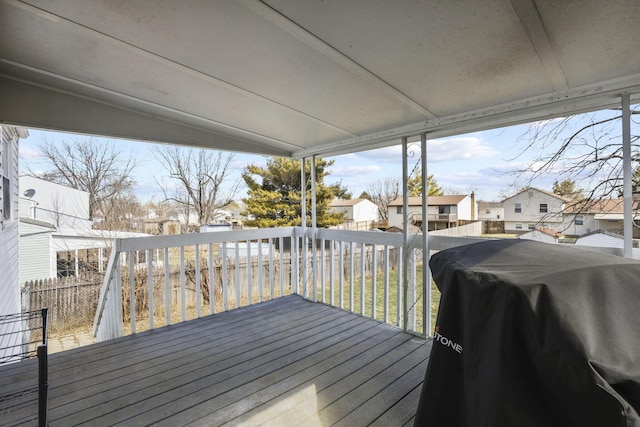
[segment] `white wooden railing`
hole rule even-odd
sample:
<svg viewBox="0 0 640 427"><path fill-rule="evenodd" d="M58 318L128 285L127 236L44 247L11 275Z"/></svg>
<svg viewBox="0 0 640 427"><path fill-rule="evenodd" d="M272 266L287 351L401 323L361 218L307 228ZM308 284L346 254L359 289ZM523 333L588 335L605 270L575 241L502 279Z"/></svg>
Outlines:
<svg viewBox="0 0 640 427"><path fill-rule="evenodd" d="M94 321L94 334L99 341L198 317L291 294L298 294L308 299L327 304L405 328L409 332L424 336L431 332L431 286L426 287L427 292L423 292L422 277L417 270L423 268L422 239L412 235L405 250L401 234L366 231L352 231L291 227L137 238L115 239L113 246ZM429 240L430 252L468 243L474 240L433 236ZM407 275L405 284L403 272Z"/></svg>

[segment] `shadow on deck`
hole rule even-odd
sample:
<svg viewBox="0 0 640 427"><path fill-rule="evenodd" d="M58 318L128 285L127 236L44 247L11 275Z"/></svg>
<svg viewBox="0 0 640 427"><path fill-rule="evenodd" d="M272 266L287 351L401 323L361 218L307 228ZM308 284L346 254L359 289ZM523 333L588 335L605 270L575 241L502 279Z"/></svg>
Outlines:
<svg viewBox="0 0 640 427"><path fill-rule="evenodd" d="M289 296L267 302L52 355L49 364L49 418L51 426L90 425L192 425L196 426L231 425L296 425L395 426L412 425L432 342L420 340L393 327L328 306L307 301L297 296ZM11 387L32 377L34 365L27 362L4 367L0 372L0 388ZM13 424L28 411L36 411L36 405L30 405L21 413L9 414L1 423Z"/></svg>

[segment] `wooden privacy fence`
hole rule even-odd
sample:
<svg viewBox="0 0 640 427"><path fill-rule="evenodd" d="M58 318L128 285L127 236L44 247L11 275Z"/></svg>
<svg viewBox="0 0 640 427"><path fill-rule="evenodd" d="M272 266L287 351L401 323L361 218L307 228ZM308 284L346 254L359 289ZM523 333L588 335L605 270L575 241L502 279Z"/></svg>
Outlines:
<svg viewBox="0 0 640 427"><path fill-rule="evenodd" d="M45 307L49 308L48 315L49 330L53 334L58 334L78 328L85 327L93 322L103 278L100 274L90 273L74 277L66 277L51 279L34 280L25 282L22 287L22 299L23 311L38 310Z"/></svg>

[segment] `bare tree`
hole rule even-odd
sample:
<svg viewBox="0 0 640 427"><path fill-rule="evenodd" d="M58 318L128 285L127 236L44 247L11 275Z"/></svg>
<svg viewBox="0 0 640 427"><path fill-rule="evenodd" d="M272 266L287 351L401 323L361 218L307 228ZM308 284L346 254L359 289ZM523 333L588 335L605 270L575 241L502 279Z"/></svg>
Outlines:
<svg viewBox="0 0 640 427"><path fill-rule="evenodd" d="M619 110L610 110L535 123L529 126L527 132L521 135L518 142L523 143L521 154L532 152L536 153L535 160L524 167L513 171L516 177L517 187L528 186L537 179L547 175L555 176L554 191L561 182L571 182L574 187L585 186L578 191L582 197L578 197L568 204L566 210L576 214L587 211L597 205L601 199L616 198L622 194L623 178L623 149L621 133L621 116ZM632 114L631 158L634 171L638 166L640 159L639 132L637 119L633 117L640 115L640 111L633 109Z"/></svg>
<svg viewBox="0 0 640 427"><path fill-rule="evenodd" d="M241 182L240 177L230 183L231 163L235 155L231 154L224 155L220 152L202 149L181 148L173 146L161 146L154 150L156 158L161 162L171 178L177 185L173 191L163 184L164 199L174 201L183 207L187 213L194 211L197 216L199 225L207 224L214 219L217 211L232 202L238 191Z"/></svg>
<svg viewBox="0 0 640 427"><path fill-rule="evenodd" d="M585 192L586 199L616 197L622 186L622 145L620 117L619 111L610 111L609 113L589 114L574 116L532 124L525 134L521 135L518 142L525 144L521 154L532 152L537 154L535 161L525 167L514 171L522 186L522 180L526 181L523 185L528 186L536 179L544 175L550 174L557 176L559 181L569 179L589 188ZM634 168L640 160L640 153L638 143L640 136L634 134L631 139ZM631 114L638 115L640 111L633 110Z"/></svg>
<svg viewBox="0 0 640 427"><path fill-rule="evenodd" d="M400 181L396 178L386 178L383 180L379 180L367 187L366 192L371 201L378 206L379 216L381 220L388 220L388 207L389 203L401 196Z"/></svg>
<svg viewBox="0 0 640 427"><path fill-rule="evenodd" d="M121 153L117 151L112 143L100 141L90 137L74 139L55 143L46 139L38 147L51 167L49 171L38 173L29 172L33 175L43 179L84 191L89 192L89 215L91 219L98 210L107 218L113 208L113 201L121 195L130 191L133 187L131 176L135 164L131 158L123 159Z"/></svg>

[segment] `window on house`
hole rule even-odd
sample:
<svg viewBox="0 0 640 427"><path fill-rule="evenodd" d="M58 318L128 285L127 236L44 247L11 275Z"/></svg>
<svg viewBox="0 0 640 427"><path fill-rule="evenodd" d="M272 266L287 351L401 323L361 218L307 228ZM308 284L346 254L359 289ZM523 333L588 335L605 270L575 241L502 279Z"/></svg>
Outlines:
<svg viewBox="0 0 640 427"><path fill-rule="evenodd" d="M528 230L534 230L535 228L535 224L528 224Z"/></svg>
<svg viewBox="0 0 640 427"><path fill-rule="evenodd" d="M402 206L397 206L397 214L402 214Z"/></svg>
<svg viewBox="0 0 640 427"><path fill-rule="evenodd" d="M516 230L521 230L523 229L522 224L516 224L515 227Z"/></svg>
<svg viewBox="0 0 640 427"><path fill-rule="evenodd" d="M548 212L548 208L546 203L541 203L539 206L539 212L542 213L546 213Z"/></svg>
<svg viewBox="0 0 640 427"><path fill-rule="evenodd" d="M490 209L486 209L485 213L488 214L492 213L491 212L491 210Z"/></svg>
<svg viewBox="0 0 640 427"><path fill-rule="evenodd" d="M515 208L514 212L516 213L520 213L522 212L521 208L521 204L519 203L517 203L515 204Z"/></svg>
<svg viewBox="0 0 640 427"><path fill-rule="evenodd" d="M584 216L582 215L576 215L575 220L575 225L584 225Z"/></svg>

